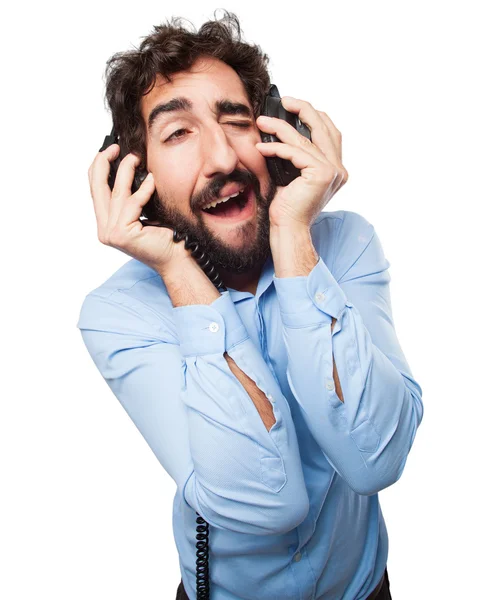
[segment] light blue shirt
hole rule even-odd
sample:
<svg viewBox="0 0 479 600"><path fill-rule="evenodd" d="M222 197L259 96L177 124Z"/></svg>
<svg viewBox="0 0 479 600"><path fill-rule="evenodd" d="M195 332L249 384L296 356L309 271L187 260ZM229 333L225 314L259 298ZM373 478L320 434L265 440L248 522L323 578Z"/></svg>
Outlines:
<svg viewBox="0 0 479 600"><path fill-rule="evenodd" d="M160 275L133 258L85 297L77 325L94 363L163 466L178 486L173 502L173 528L183 582L190 600L196 599L196 511L209 523L209 571L211 600L363 600L375 589L387 565L388 537L377 493L399 479L423 415L422 391L411 372L396 335L392 315L387 260L373 226L357 212L339 210L321 213L311 228L312 240L320 259L308 276L276 278L271 256L264 265L255 295L230 288L211 304L173 307ZM270 400L276 421L269 432L249 396L229 367L223 355L225 351ZM333 377L333 354L345 402L337 396ZM338 319L331 334L332 317Z"/></svg>

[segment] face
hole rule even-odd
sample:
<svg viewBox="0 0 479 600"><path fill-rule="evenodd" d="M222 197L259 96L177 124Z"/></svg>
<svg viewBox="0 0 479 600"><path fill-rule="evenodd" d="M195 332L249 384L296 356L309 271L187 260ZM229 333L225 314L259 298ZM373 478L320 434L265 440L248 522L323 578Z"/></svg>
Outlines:
<svg viewBox="0 0 479 600"><path fill-rule="evenodd" d="M264 156L254 146L261 139L248 97L236 72L220 60L206 57L198 60L190 70L172 74L170 83L158 75L154 89L142 98L140 109L147 128L147 169L154 174L156 191L151 200L155 207L155 218L167 226L190 232L215 266L236 273L246 272L262 264L269 254L269 206L276 192L276 186L269 174ZM203 209L208 204L233 194L238 188L243 189L238 196L209 209ZM184 98L187 103L169 102L177 98ZM244 108L236 107L232 104L241 104ZM249 109L250 114L241 114Z"/></svg>

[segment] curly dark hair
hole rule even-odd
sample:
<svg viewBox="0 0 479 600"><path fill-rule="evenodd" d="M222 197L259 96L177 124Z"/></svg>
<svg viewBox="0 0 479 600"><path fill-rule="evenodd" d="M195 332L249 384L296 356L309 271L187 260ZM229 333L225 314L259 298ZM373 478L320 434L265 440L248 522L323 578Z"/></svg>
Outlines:
<svg viewBox="0 0 479 600"><path fill-rule="evenodd" d="M108 59L105 71L106 86L105 99L112 114L113 124L120 139L120 157L132 152L140 157L139 169L144 169L146 164L146 139L147 131L140 109L140 99L154 87L157 74L162 75L170 83L170 74L189 69L198 58L205 56L220 59L235 70L243 84L256 118L260 115L263 102L270 86L270 78L267 67L269 58L258 45L250 45L242 40L242 32L237 16L225 10L225 15L219 20L206 21L198 30L189 31L182 23L185 19L177 16L154 28L150 35L144 37L139 47L132 50L116 53Z"/></svg>

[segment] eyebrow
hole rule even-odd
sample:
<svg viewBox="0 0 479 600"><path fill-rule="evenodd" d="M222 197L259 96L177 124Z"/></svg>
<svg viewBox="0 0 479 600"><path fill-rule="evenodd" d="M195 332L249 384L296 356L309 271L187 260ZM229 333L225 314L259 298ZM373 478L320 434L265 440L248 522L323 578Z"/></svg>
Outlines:
<svg viewBox="0 0 479 600"><path fill-rule="evenodd" d="M192 112L193 108L192 102L187 97L176 97L165 103L158 104L153 108L148 117L148 131L150 132L153 126L163 115L179 112ZM215 112L217 116L226 115L238 115L253 118L252 110L245 104L238 102L234 102L228 99L224 99L215 102Z"/></svg>

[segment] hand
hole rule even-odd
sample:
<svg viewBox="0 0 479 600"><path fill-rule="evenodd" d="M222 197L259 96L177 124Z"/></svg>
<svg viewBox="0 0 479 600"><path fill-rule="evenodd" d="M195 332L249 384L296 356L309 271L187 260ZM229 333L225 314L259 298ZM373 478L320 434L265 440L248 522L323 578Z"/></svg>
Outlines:
<svg viewBox="0 0 479 600"><path fill-rule="evenodd" d="M189 255L183 244L176 244L173 240L173 230L166 227L144 226L139 219L143 207L149 200L155 189L153 177L145 179L138 190L132 195L131 188L136 168L140 161L139 157L131 153L127 155L121 160L116 176L113 191L108 184L108 177L110 170L110 163L117 158L120 148L118 144L113 144L97 154L88 171L90 186L97 222L97 231L100 242L118 249L158 271L176 256L185 257Z"/></svg>
<svg viewBox="0 0 479 600"><path fill-rule="evenodd" d="M263 131L274 134L282 142L257 143L256 147L265 156L276 156L291 161L295 167L301 170L301 176L296 178L288 186L279 186L269 209L271 226L310 226L336 192L347 182L348 174L342 163L342 135L325 112L317 111L309 102L286 96L280 100L286 110L297 114L300 119L311 131L311 141L300 133L291 125L282 119L273 117L269 118L262 116L258 117L257 124Z"/></svg>

